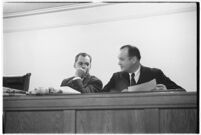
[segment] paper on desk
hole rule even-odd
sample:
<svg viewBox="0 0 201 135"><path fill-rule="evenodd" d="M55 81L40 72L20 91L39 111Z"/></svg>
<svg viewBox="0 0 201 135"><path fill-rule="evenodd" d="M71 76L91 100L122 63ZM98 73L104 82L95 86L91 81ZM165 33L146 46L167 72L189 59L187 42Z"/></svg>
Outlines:
<svg viewBox="0 0 201 135"><path fill-rule="evenodd" d="M39 87L32 90L30 90L26 93L29 94L35 94L33 95L37 94L35 95L40 94L80 94L80 92L72 88L67 86L63 87L59 87L61 86L57 87L48 87L50 88Z"/></svg>
<svg viewBox="0 0 201 135"><path fill-rule="evenodd" d="M58 88L61 90L63 94L71 94L69 93L78 94L82 93L70 87L66 86Z"/></svg>
<svg viewBox="0 0 201 135"><path fill-rule="evenodd" d="M3 93L19 93L26 94L26 91L21 90L7 87L3 87Z"/></svg>
<svg viewBox="0 0 201 135"><path fill-rule="evenodd" d="M154 79L148 82L137 85L132 86L128 87L128 91L130 92L137 91L149 91L153 90L156 86L156 79Z"/></svg>
<svg viewBox="0 0 201 135"><path fill-rule="evenodd" d="M57 93L70 94L80 94L80 92L68 86L63 86L61 87L53 87L49 88L50 91L48 92L53 93Z"/></svg>

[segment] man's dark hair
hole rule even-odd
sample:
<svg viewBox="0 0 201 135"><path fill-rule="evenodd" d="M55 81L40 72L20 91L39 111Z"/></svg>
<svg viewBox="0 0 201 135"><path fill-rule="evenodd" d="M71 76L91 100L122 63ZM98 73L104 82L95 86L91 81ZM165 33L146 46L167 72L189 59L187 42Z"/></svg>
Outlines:
<svg viewBox="0 0 201 135"><path fill-rule="evenodd" d="M141 57L139 49L137 47L129 45L125 45L120 48L121 49L128 48L128 56L130 57L134 57L135 55L138 59L139 61L141 58Z"/></svg>
<svg viewBox="0 0 201 135"><path fill-rule="evenodd" d="M77 62L79 56L83 56L84 57L88 56L90 59L90 64L92 62L92 58L89 54L85 53L80 53L78 54L77 54L75 58L75 62Z"/></svg>

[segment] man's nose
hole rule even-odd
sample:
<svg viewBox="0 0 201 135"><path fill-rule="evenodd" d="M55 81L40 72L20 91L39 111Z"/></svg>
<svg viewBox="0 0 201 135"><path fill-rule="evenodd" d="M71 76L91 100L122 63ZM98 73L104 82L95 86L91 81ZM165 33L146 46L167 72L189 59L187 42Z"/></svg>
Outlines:
<svg viewBox="0 0 201 135"><path fill-rule="evenodd" d="M118 65L121 65L121 62L119 60Z"/></svg>
<svg viewBox="0 0 201 135"><path fill-rule="evenodd" d="M84 63L81 67L84 69L88 68L87 67Z"/></svg>

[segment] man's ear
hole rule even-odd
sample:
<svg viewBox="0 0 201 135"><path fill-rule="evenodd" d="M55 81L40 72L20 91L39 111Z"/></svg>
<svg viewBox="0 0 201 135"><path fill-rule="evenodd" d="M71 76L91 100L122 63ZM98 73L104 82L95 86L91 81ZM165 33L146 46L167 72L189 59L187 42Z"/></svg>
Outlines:
<svg viewBox="0 0 201 135"><path fill-rule="evenodd" d="M73 67L76 68L75 63L74 63Z"/></svg>
<svg viewBox="0 0 201 135"><path fill-rule="evenodd" d="M90 70L91 68L91 62L89 68Z"/></svg>
<svg viewBox="0 0 201 135"><path fill-rule="evenodd" d="M137 57L136 56L132 57L133 64L134 63L138 62L137 61Z"/></svg>

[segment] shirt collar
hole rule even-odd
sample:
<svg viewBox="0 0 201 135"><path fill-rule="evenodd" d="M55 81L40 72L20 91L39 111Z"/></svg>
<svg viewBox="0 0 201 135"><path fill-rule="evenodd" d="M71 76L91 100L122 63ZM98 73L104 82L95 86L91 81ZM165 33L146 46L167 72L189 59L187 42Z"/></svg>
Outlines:
<svg viewBox="0 0 201 135"><path fill-rule="evenodd" d="M141 67L141 65L139 65L138 69L134 72L135 76L138 74L139 74ZM129 73L130 77L132 73Z"/></svg>

